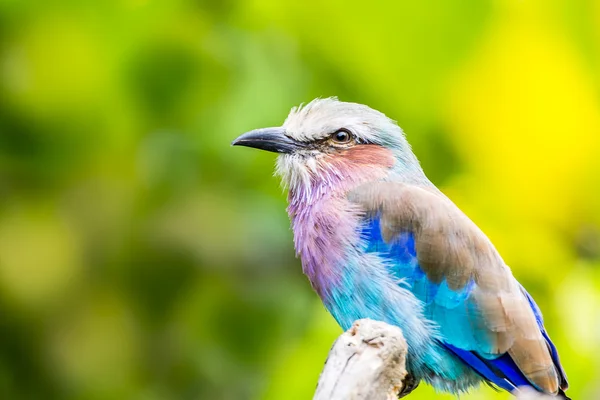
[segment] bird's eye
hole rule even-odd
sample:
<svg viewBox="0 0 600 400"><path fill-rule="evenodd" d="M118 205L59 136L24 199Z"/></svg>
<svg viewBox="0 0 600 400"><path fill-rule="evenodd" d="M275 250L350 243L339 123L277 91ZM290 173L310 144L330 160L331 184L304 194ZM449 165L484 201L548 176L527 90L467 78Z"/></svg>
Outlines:
<svg viewBox="0 0 600 400"><path fill-rule="evenodd" d="M352 137L351 133L347 130L345 129L341 129L339 130L338 130L332 134L332 138L335 143L342 144L346 144L352 141Z"/></svg>

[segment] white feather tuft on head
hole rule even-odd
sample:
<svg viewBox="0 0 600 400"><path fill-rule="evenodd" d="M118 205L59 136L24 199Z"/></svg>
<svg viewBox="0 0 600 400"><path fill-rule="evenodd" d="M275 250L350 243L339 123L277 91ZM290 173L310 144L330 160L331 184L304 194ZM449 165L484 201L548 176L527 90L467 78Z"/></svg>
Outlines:
<svg viewBox="0 0 600 400"><path fill-rule="evenodd" d="M329 137L340 129L348 130L356 139L358 143L378 145L385 147L392 151L399 163L401 169L421 171L419 164L410 147L401 128L395 122L384 114L365 105L340 101L334 97L315 99L305 105L293 107L283 125L287 136L297 141L308 143L318 141ZM283 154L278 157L276 174L282 177L284 186L296 188L303 187L308 188L313 178L323 180L335 172L328 168L327 161L328 155L323 153L317 148L310 148L305 150L300 150L291 154Z"/></svg>
<svg viewBox="0 0 600 400"><path fill-rule="evenodd" d="M292 108L283 125L288 135L297 140L305 142L321 139L342 128L349 129L360 141L385 145L408 145L403 132L396 122L380 112L362 104L339 101L335 96L327 98L317 98L306 104Z"/></svg>

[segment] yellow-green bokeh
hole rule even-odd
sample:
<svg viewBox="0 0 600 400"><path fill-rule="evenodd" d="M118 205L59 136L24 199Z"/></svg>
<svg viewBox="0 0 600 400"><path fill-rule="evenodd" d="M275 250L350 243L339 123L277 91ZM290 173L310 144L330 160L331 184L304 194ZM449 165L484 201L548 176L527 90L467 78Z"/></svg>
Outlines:
<svg viewBox="0 0 600 400"><path fill-rule="evenodd" d="M582 0L412 1L358 1L184 0L34 1L0 0L0 399L310 399L330 345L341 332L311 290L295 258L282 189L272 174L274 156L229 146L230 140L249 129L280 124L292 106L324 95L364 103L385 112L404 128L428 175L489 235L516 276L538 300L569 376L572 398L589 399L599 397L600 361L600 171L600 2ZM483 388L463 399L507 399L508 395ZM422 385L411 399L447 398Z"/></svg>

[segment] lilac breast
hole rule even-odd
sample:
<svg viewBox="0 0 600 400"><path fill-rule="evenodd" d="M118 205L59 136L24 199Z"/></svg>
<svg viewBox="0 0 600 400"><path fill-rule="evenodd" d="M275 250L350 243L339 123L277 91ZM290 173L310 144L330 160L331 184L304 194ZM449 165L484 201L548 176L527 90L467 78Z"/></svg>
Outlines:
<svg viewBox="0 0 600 400"><path fill-rule="evenodd" d="M359 221L359 211L343 197L325 196L310 204L305 204L298 208L296 201L291 201L288 210L291 219L295 245L297 255L301 258L303 269L315 290L324 301L328 298L331 288L339 282L341 278L342 269L348 250L360 244Z"/></svg>
<svg viewBox="0 0 600 400"><path fill-rule="evenodd" d="M345 197L348 192L363 183L380 179L387 175L394 161L390 151L380 146L360 145L335 155L316 159L318 174L313 169L308 180L291 187L288 198L289 202L288 213L291 220L296 251L302 261L303 271L309 279L313 287L325 302L333 287L340 282L343 268L352 249L359 249L361 242L359 223L363 212ZM297 165L296 168L305 169L304 165Z"/></svg>

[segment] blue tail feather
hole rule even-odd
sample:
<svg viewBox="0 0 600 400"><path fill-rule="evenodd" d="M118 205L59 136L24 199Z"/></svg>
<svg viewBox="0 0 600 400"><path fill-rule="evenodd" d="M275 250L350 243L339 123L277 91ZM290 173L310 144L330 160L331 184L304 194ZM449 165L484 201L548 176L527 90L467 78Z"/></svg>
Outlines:
<svg viewBox="0 0 600 400"><path fill-rule="evenodd" d="M443 344L464 362L493 384L510 392L521 386L526 386L535 387L523 374L508 353L506 353L496 358L488 359L478 356L475 352L464 350L448 344ZM560 362L556 348L550 339L544 327L541 311L531 296L522 287L522 291L527 298L533 311L540 330L547 343L550 353L561 380L560 388L565 391L568 386L566 376ZM561 390L562 397L567 398Z"/></svg>
<svg viewBox="0 0 600 400"><path fill-rule="evenodd" d="M457 348L448 344L444 344L449 350L483 377L493 384L507 391L512 392L520 386L532 386L518 368L510 356L506 354L492 360L480 357L473 352Z"/></svg>

